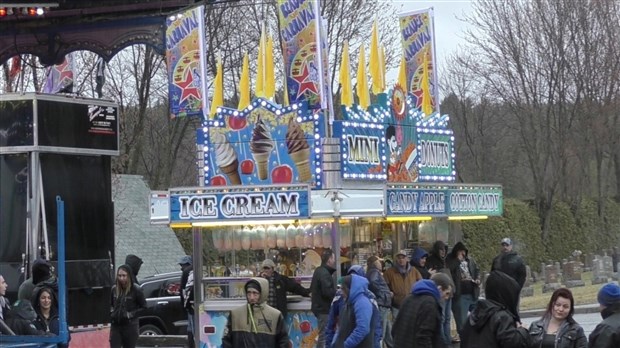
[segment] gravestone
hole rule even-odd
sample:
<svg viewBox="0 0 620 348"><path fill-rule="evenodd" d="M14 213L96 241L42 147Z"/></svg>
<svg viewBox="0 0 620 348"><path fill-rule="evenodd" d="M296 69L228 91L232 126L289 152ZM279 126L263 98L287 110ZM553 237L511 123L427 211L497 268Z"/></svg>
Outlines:
<svg viewBox="0 0 620 348"><path fill-rule="evenodd" d="M593 260L592 277L592 283L593 285L598 284L604 284L608 282L608 275L606 271L605 271L603 259L598 257Z"/></svg>
<svg viewBox="0 0 620 348"><path fill-rule="evenodd" d="M616 269L617 271L612 274L612 279L616 281L620 281L620 263L619 261L616 265Z"/></svg>
<svg viewBox="0 0 620 348"><path fill-rule="evenodd" d="M585 255L585 260L584 271L587 272L591 271L594 257L594 255L590 253L589 253Z"/></svg>
<svg viewBox="0 0 620 348"><path fill-rule="evenodd" d="M603 262L604 272L608 275L606 276L611 277L613 273L613 260L611 256L605 255L607 256L603 256Z"/></svg>
<svg viewBox="0 0 620 348"><path fill-rule="evenodd" d="M520 294L521 297L529 297L534 295L534 289L532 285L532 281L531 279L532 275L531 273L531 269L529 265L527 265L526 268L526 279L523 287Z"/></svg>
<svg viewBox="0 0 620 348"><path fill-rule="evenodd" d="M545 283L543 286L543 293L551 292L556 290L561 287L560 282L560 276L556 265L548 265L544 267L545 273Z"/></svg>
<svg viewBox="0 0 620 348"><path fill-rule="evenodd" d="M576 287L585 286L585 282L582 279L582 273L581 266L580 262L576 261L571 261L564 264L563 271L563 275L564 283L567 288L571 288Z"/></svg>

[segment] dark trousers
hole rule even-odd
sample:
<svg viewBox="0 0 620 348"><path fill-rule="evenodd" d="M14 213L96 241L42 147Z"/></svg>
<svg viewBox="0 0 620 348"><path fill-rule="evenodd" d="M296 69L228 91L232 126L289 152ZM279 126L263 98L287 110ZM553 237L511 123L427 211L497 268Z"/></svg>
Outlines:
<svg viewBox="0 0 620 348"><path fill-rule="evenodd" d="M133 322L124 325L120 325L112 324L110 334L110 348L135 348L139 334L139 330L138 321Z"/></svg>

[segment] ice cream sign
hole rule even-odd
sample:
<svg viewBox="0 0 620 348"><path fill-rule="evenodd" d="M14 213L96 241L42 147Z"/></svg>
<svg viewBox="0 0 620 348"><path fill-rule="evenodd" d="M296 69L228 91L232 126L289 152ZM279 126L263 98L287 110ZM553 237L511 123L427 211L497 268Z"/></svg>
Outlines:
<svg viewBox="0 0 620 348"><path fill-rule="evenodd" d="M342 121L335 121L333 125L333 136L340 139L341 171L343 179L374 180L383 181L387 178L386 169L386 160L385 129L382 124Z"/></svg>
<svg viewBox="0 0 620 348"><path fill-rule="evenodd" d="M189 222L219 220L235 220L251 218L256 219L308 218L310 214L309 207L309 189L284 190L239 191L224 192L194 192L174 194L170 194L170 216L171 222Z"/></svg>
<svg viewBox="0 0 620 348"><path fill-rule="evenodd" d="M437 186L429 184L417 184L413 186L393 186L386 189L385 197L386 201L386 216L470 216L474 215L495 216L501 216L503 212L503 194L501 185L457 185L451 184L444 186Z"/></svg>
<svg viewBox="0 0 620 348"><path fill-rule="evenodd" d="M324 135L322 115L309 110L304 102L285 107L280 106L262 98L258 98L244 110L239 110L221 107L215 119L206 121L204 127L198 131L197 142L203 161L198 165L206 186L245 185L277 185L302 183L309 184L315 188L320 188L322 182L320 140Z"/></svg>

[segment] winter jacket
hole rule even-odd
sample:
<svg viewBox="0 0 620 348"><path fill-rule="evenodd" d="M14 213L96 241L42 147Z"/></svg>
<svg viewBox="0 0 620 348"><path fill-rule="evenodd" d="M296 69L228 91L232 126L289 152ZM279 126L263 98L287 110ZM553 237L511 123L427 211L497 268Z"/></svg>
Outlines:
<svg viewBox="0 0 620 348"><path fill-rule="evenodd" d="M127 295L122 293L117 297L115 284L112 288L111 295L111 325L119 325L137 324L138 320L137 314L145 308L146 308L146 301L142 289L137 285L133 284ZM125 265L120 267L129 267Z"/></svg>
<svg viewBox="0 0 620 348"><path fill-rule="evenodd" d="M332 348L374 348L374 327L372 324L373 310L373 306L366 295L368 288L368 280L364 277L356 275L352 275L351 284L348 298L339 317L338 326L338 330Z"/></svg>
<svg viewBox="0 0 620 348"><path fill-rule="evenodd" d="M529 343L529 334L525 328L517 328L517 322L520 321L517 310L519 297L519 290L518 285L514 279L504 273L497 271L492 271L487 280L485 291L486 299L478 300L462 330L461 337L461 348L527 348Z"/></svg>
<svg viewBox="0 0 620 348"><path fill-rule="evenodd" d="M342 297L342 290L338 289L332 302L328 316L328 322L325 328L326 346L329 348L331 343L332 343L336 333L338 320L343 310L345 304L344 297ZM374 328L374 348L381 348L381 340L383 336L381 317L375 295L368 289L365 294L373 305L373 312L371 324ZM354 274L365 277L364 268L358 265L353 265L348 271L347 275Z"/></svg>
<svg viewBox="0 0 620 348"><path fill-rule="evenodd" d="M18 300L13 306L12 308L8 309L8 307L3 308L4 323L17 335L45 335L45 332L37 329L33 323L34 319L36 318L36 314L29 300Z"/></svg>
<svg viewBox="0 0 620 348"><path fill-rule="evenodd" d="M248 303L231 311L226 330L222 340L222 348L289 348L289 338L287 328L281 313L277 309L270 306L266 303L269 291L269 285L266 279L257 277L250 280L258 283L260 287L260 298L258 303L253 305Z"/></svg>
<svg viewBox="0 0 620 348"><path fill-rule="evenodd" d="M181 284L179 294L181 299L181 303L186 310L189 314L193 314L194 301L193 270L193 265L184 265L182 269ZM192 274L192 284L188 289L188 282L190 274Z"/></svg>
<svg viewBox="0 0 620 348"><path fill-rule="evenodd" d="M403 274L397 263L384 273L384 278L393 294L392 307L399 308L405 298L410 292L413 286L417 281L422 280L422 277L415 267L411 267L408 263L406 266L407 268Z"/></svg>
<svg viewBox="0 0 620 348"><path fill-rule="evenodd" d="M377 305L384 307L391 307L392 301L392 296L389 287L380 270L373 266L369 266L366 276L369 282L369 289L375 296L377 300Z"/></svg>
<svg viewBox="0 0 620 348"><path fill-rule="evenodd" d="M432 348L444 346L440 336L441 328L442 309L440 303L440 294L438 289L434 282L430 280L421 280L415 284L411 292L404 301L394 322L392 329L394 347Z"/></svg>
<svg viewBox="0 0 620 348"><path fill-rule="evenodd" d="M450 274L455 286L454 293L454 297L458 299L462 293L472 294L476 300L479 296L479 286L471 281L479 279L479 268L473 259L468 257L468 250L462 242L457 242L450 253L446 258L446 263L447 267L450 271ZM465 259L467 262L467 267L471 276L471 280L465 280L462 275L461 268L461 262L458 258L458 252L462 250L465 251Z"/></svg>
<svg viewBox="0 0 620 348"><path fill-rule="evenodd" d="M336 292L336 287L332 275L335 271L335 269L324 264L315 269L311 282L310 290L311 292L311 310L315 316L328 314L331 304Z"/></svg>
<svg viewBox="0 0 620 348"><path fill-rule="evenodd" d="M442 240L437 240L433 245L426 262L426 268L436 270L434 271L439 271L447 267L445 257L443 259L440 255L440 250L446 251L447 256L446 245Z"/></svg>
<svg viewBox="0 0 620 348"><path fill-rule="evenodd" d="M298 283L293 279L282 275L274 271L274 274L273 272L276 300L276 307L282 314L285 318L288 312L287 305L287 291L301 296L308 297L310 296L310 289L305 288Z"/></svg>
<svg viewBox="0 0 620 348"><path fill-rule="evenodd" d="M37 292L32 295L38 299L39 299L42 291L45 290L51 295L51 306L49 318L46 320L42 313L39 300L33 303L33 308L37 316L33 323L37 330L48 333L51 333L55 335L59 335L60 329L60 323L58 309L58 302L55 294L52 289L43 287ZM58 344L57 347L62 348L68 347L68 344ZM68 341L72 340L71 339L70 334L68 337Z"/></svg>
<svg viewBox="0 0 620 348"><path fill-rule="evenodd" d="M517 281L520 290L522 288L525 282L526 278L526 269L525 264L522 258L516 252L512 251L505 253L503 252L495 257L492 263L492 271L495 270L500 271L507 274Z"/></svg>
<svg viewBox="0 0 620 348"><path fill-rule="evenodd" d="M616 303L613 305L605 308L601 313L603 321L599 323L589 337L589 348L615 348L620 347L620 303Z"/></svg>
<svg viewBox="0 0 620 348"><path fill-rule="evenodd" d="M140 284L137 279L138 274L142 264L143 264L143 260L139 257L135 255L131 254L130 254L126 256L125 263L127 265L130 267L131 271L130 273L132 278L133 283L138 285Z"/></svg>
<svg viewBox="0 0 620 348"><path fill-rule="evenodd" d="M583 328L572 319L567 319L561 325L556 335L555 348L587 348L587 340ZM540 348L548 325L549 319L547 318L543 318L532 323L529 328L530 340L530 348Z"/></svg>
<svg viewBox="0 0 620 348"><path fill-rule="evenodd" d="M428 254L425 249L419 247L414 250L410 263L410 264L417 269L420 273L423 279L430 279L431 275L429 271L426 263L424 267L423 268L420 264L420 260L425 257L429 258L428 257Z"/></svg>

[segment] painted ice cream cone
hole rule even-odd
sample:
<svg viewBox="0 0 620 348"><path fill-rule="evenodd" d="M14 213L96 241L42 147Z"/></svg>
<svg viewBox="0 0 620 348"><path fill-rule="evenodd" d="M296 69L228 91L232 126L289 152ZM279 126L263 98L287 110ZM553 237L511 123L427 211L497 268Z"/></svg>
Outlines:
<svg viewBox="0 0 620 348"><path fill-rule="evenodd" d="M286 141L289 155L294 162L297 168L300 182L311 181L310 158L310 149L304 133L299 124L293 117L289 121L286 136Z"/></svg>
<svg viewBox="0 0 620 348"><path fill-rule="evenodd" d="M227 139L226 136L220 133L213 133L211 136L211 142L215 150L216 162L219 168L228 178L231 185L241 185L241 180L238 169L239 165L236 152Z"/></svg>
<svg viewBox="0 0 620 348"><path fill-rule="evenodd" d="M261 117L259 116L254 127L250 144L250 150L256 163L258 171L258 176L260 180L266 180L268 177L269 158L274 145L270 130Z"/></svg>

